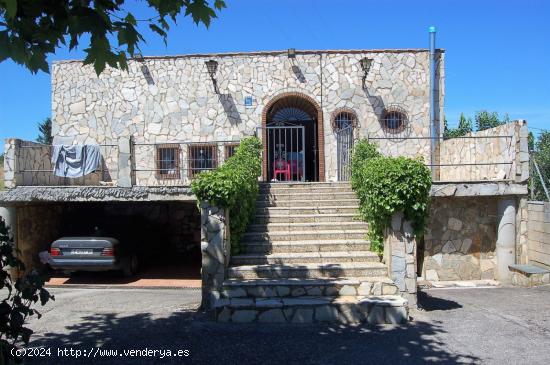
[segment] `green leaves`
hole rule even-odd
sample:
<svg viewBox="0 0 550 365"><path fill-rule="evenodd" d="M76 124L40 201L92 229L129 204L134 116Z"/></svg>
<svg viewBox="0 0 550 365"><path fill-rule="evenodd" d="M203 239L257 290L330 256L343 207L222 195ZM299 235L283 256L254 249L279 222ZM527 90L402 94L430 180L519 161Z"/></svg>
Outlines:
<svg viewBox="0 0 550 365"><path fill-rule="evenodd" d="M259 139L255 137L250 137L242 140L234 155L216 170L200 173L193 181L191 187L198 200L210 202L211 204L229 209L230 218L231 244L232 253L237 253L239 249L239 239L245 231L248 224L254 216L256 199L258 192L258 178L261 174L261 156L263 148Z"/></svg>
<svg viewBox="0 0 550 365"><path fill-rule="evenodd" d="M378 252L383 252L383 238L384 230L389 226L392 215L398 212L403 212L406 218L410 220L418 237L423 234L428 213L429 192L431 185L431 173L421 160L402 157L381 157L375 146L366 140L362 140L356 145L352 159L352 186L360 201L360 213L363 219L369 223L369 237L371 241L371 250Z"/></svg>
<svg viewBox="0 0 550 365"><path fill-rule="evenodd" d="M82 35L91 35L90 44L85 49L86 54L85 63L93 65L98 76L108 65L115 68L127 69L127 58L134 55L135 51L144 40L140 32L143 24L164 39L166 44L169 25L165 17L175 22L178 14L185 10L185 16L190 15L196 24L202 23L209 27L212 19L217 17L216 12L225 8L225 1L216 0L212 3L205 0L147 0L150 13L143 19L138 19L130 12L124 11L127 0L76 1L0 0L0 62L9 58L27 68L34 73L40 70L48 73L47 57L55 52L60 44L65 45L69 40L69 50L77 47ZM110 43L118 40L118 47Z"/></svg>
<svg viewBox="0 0 550 365"><path fill-rule="evenodd" d="M12 19L16 16L17 10L17 0L3 0L3 1L8 19Z"/></svg>

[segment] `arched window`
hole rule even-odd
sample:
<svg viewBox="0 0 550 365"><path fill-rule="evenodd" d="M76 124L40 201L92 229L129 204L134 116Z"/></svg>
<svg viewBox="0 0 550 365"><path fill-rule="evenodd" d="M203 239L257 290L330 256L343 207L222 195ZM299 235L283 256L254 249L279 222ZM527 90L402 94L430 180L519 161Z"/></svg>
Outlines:
<svg viewBox="0 0 550 365"><path fill-rule="evenodd" d="M393 134L403 132L406 128L408 124L408 118L406 112L400 107L393 106L387 108L383 113L381 121L382 127L384 131Z"/></svg>
<svg viewBox="0 0 550 365"><path fill-rule="evenodd" d="M332 122L332 126L335 131L339 131L348 128L355 128L357 125L357 118L355 114L352 110L346 109L340 109L333 113Z"/></svg>

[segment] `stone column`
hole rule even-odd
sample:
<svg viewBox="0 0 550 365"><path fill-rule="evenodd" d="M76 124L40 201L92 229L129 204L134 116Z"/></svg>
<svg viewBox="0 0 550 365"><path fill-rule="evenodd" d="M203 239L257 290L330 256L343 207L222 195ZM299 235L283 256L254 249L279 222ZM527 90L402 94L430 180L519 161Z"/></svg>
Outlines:
<svg viewBox="0 0 550 365"><path fill-rule="evenodd" d="M498 226L496 247L497 265L497 279L502 283L510 283L510 274L508 266L515 264L516 229L516 200L511 197L503 197L498 200L497 206L498 214Z"/></svg>
<svg viewBox="0 0 550 365"><path fill-rule="evenodd" d="M202 307L206 310L212 310L217 300L219 300L222 287L230 257L230 245L229 222L228 216L225 209L214 207L205 202L201 202L200 206L201 210L201 242L202 264L201 272L202 282Z"/></svg>
<svg viewBox="0 0 550 365"><path fill-rule="evenodd" d="M384 242L384 256L388 269L390 278L394 281L403 297L407 299L411 308L416 308L417 304L417 285L416 262L416 242L410 222L404 219L403 213L397 213L392 217L391 226L386 231Z"/></svg>
<svg viewBox="0 0 550 365"><path fill-rule="evenodd" d="M0 168L4 168L4 184L5 188L14 188L21 183L22 178L21 173L18 172L17 158L20 150L21 141L17 139L6 139L4 149L4 165Z"/></svg>
<svg viewBox="0 0 550 365"><path fill-rule="evenodd" d="M118 140L118 161L117 182L117 186L122 187L133 187L132 174L132 162L131 143L131 139L128 137L120 137Z"/></svg>

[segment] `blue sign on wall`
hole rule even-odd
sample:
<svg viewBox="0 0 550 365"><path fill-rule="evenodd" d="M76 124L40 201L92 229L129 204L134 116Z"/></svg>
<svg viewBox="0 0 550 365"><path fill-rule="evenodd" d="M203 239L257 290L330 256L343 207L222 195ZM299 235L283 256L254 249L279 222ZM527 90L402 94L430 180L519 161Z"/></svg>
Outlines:
<svg viewBox="0 0 550 365"><path fill-rule="evenodd" d="M251 107L253 103L253 99L252 96L245 96L244 102L246 107Z"/></svg>

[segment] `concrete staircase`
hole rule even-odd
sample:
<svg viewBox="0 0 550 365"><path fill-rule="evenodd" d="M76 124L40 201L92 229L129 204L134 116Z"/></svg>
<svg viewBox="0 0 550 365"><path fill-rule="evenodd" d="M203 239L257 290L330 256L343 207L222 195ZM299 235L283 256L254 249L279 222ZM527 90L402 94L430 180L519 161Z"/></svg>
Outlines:
<svg viewBox="0 0 550 365"><path fill-rule="evenodd" d="M367 225L357 219L358 201L349 183L287 183L261 184L255 220L249 227L242 240L243 253L232 257L216 312L218 321L249 322L283 322L306 323L311 322L378 323L404 323L408 317L407 301L398 295L397 287L388 277L387 267L380 262L379 256L369 250L369 243L365 238L368 231Z"/></svg>

